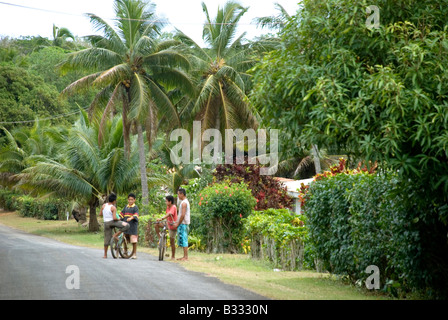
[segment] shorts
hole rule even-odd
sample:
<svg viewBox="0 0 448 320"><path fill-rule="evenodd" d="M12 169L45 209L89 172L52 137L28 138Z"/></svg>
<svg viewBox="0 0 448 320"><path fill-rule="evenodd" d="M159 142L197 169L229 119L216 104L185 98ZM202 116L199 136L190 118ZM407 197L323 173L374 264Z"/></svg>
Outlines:
<svg viewBox="0 0 448 320"><path fill-rule="evenodd" d="M122 221L117 221L111 220L113 221L104 222L104 246L109 245L113 235L113 229L114 227L118 229L120 231L127 231L130 227L131 226L127 223Z"/></svg>
<svg viewBox="0 0 448 320"><path fill-rule="evenodd" d="M129 235L130 237L130 243L137 243L138 241L138 235Z"/></svg>
<svg viewBox="0 0 448 320"><path fill-rule="evenodd" d="M174 230L168 229L169 231L169 235L170 239L175 239L177 233L177 229Z"/></svg>
<svg viewBox="0 0 448 320"><path fill-rule="evenodd" d="M188 247L188 225L184 224L180 224L177 229L178 237L178 246L181 247Z"/></svg>
<svg viewBox="0 0 448 320"><path fill-rule="evenodd" d="M159 222L158 222L159 224L159 228L161 228L165 226L166 226L168 231L169 231L169 235L170 239L175 239L177 233L177 229L172 229L174 230L170 229L167 225L167 222L165 221L161 221ZM157 223L156 221L155 224L157 224Z"/></svg>

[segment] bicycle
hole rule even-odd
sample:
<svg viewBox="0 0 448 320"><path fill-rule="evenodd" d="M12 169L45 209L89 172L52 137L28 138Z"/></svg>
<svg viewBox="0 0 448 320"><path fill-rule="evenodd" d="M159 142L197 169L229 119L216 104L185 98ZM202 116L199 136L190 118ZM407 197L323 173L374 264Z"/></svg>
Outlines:
<svg viewBox="0 0 448 320"><path fill-rule="evenodd" d="M118 242L113 236L111 239L110 243L110 247L111 253L114 259L116 259L120 256L124 259L129 259L131 256L132 250L130 250L129 245L129 241L124 233L121 233L118 237ZM114 228L113 230L115 234L116 229Z"/></svg>
<svg viewBox="0 0 448 320"><path fill-rule="evenodd" d="M162 223L163 225L163 227L161 231L160 232L158 245L159 257L159 261L163 261L167 245L167 233L168 229L167 227L167 223L163 221L156 221L155 224L159 224Z"/></svg>

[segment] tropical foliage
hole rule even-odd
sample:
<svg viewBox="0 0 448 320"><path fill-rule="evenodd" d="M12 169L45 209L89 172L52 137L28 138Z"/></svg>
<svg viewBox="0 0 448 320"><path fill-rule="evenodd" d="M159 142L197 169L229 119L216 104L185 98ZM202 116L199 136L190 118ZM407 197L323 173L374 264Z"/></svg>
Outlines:
<svg viewBox="0 0 448 320"><path fill-rule="evenodd" d="M288 194L286 188L282 186L280 181L276 180L273 176L260 174L260 166L245 163L245 164L231 164L218 165L213 173L214 181L222 183L224 182L231 183L238 183L242 182L246 183L251 191L252 195L256 200L255 210L264 210L268 208L278 209L283 208L292 209L293 199Z"/></svg>
<svg viewBox="0 0 448 320"><path fill-rule="evenodd" d="M305 245L308 245L308 227L305 225L307 217L303 215L293 217L288 209L270 209L260 211L256 211L245 219L244 224L246 229L246 233L250 242L250 252L253 257L259 259L266 259L273 262L275 267L279 267L283 270L295 270L314 265L314 256L305 251Z"/></svg>
<svg viewBox="0 0 448 320"><path fill-rule="evenodd" d="M106 124L102 144L98 145L98 135L100 126L98 122L90 123L84 110L80 118L69 131L63 151L63 158L58 161L49 158L41 160L34 165L26 168L16 176L20 179L18 186L29 190L33 193L49 193L86 204L90 209L90 230L94 231L98 230L98 223L96 217L96 209L99 205L99 201L104 196L112 192L116 193L125 192L135 187L139 182L137 178L138 168L138 154L136 150L126 157L123 146L121 117L116 117Z"/></svg>
<svg viewBox="0 0 448 320"><path fill-rule="evenodd" d="M192 116L196 120L203 121L202 129L215 128L222 131L231 128L256 128L257 122L251 108L246 98L246 94L250 88L250 77L247 73L248 69L255 64L252 45L243 43L245 32L237 37L236 33L238 22L248 9L233 1L228 1L223 8L219 7L216 16L212 18L206 5L202 2L202 6L206 21L203 27L203 39L207 48L203 48L178 29L177 38L189 47L191 54L192 68L191 72L195 77L199 91L197 98L186 105Z"/></svg>
<svg viewBox="0 0 448 320"><path fill-rule="evenodd" d="M273 15L253 20L258 27L273 32L250 41L237 32L238 25L250 8L230 0L213 13L203 2L203 47L182 31L166 32L151 2L142 0L114 0L115 16L112 23L92 13L86 15L98 33L81 39L63 27L53 26L53 38L30 37L0 39L0 207L15 209L25 216L53 219L67 208L89 209L89 230L98 231L97 210L106 195L115 191L122 206L129 192L135 192L146 223L162 214L165 194L175 194L180 186L185 187L191 205L191 243L197 248L211 252L251 252L254 258L266 257L278 267L291 270L312 267L340 275L359 285L366 279L365 266L375 264L381 269L382 290L398 296L420 294L432 298L446 298L448 202L447 99L448 30L446 24L447 6L439 1L376 1L381 16L378 29L368 27L366 9L371 3L365 0L303 0L295 14L288 13L278 2ZM180 128L192 133L194 120L201 121L202 130L217 128L223 136L226 129L280 129L278 177L315 178L310 186L303 185L299 197L304 215L293 217L287 210L294 202L273 176L261 176L257 165L229 165L207 166L200 162L175 164L171 161L170 131ZM346 159L332 165L341 156Z"/></svg>
<svg viewBox="0 0 448 320"><path fill-rule="evenodd" d="M93 86L99 90L89 109L90 115L99 108L103 110L98 139L102 143L104 124L107 118L118 112L117 108L121 103L121 111L123 122L124 149L127 155L131 152L130 140L132 126L138 134L140 164L143 198L145 205L149 202L148 196L146 170L146 156L142 133L145 127L147 140L150 147L155 137L158 123L158 116L170 118L174 123L178 123L177 111L161 84L180 87L190 93L195 91L187 74L182 71L180 67L188 69L189 61L178 52L172 49L173 43L169 41L158 41L162 26L158 21L154 11L154 6L149 6L143 1L118 0L113 3L117 19L115 28L109 24L103 19L94 14L88 14L92 25L104 34L87 37L92 47L70 54L60 67L63 72L70 70L88 70L94 72L70 84L62 93L68 95L80 92Z"/></svg>
<svg viewBox="0 0 448 320"><path fill-rule="evenodd" d="M242 219L250 215L255 206L256 201L245 183L236 183L232 184L224 183L215 183L203 189L199 195L199 202L196 204L199 208L200 215L199 219L202 226L199 230L206 243L207 252L238 252L241 248L240 244L243 238L244 232L244 227Z"/></svg>

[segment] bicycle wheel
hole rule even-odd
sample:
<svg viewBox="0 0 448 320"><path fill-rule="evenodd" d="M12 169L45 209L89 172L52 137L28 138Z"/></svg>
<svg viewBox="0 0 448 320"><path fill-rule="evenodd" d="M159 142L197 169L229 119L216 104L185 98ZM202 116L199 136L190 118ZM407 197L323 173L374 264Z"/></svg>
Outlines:
<svg viewBox="0 0 448 320"><path fill-rule="evenodd" d="M110 243L110 250L113 258L116 259L117 259L119 254L118 245L117 241L112 237Z"/></svg>
<svg viewBox="0 0 448 320"><path fill-rule="evenodd" d="M163 230L160 238L159 241L158 250L159 248L159 261L163 261L166 248L166 232L167 231Z"/></svg>
<svg viewBox="0 0 448 320"><path fill-rule="evenodd" d="M120 256L124 259L129 259L131 256L132 250L130 250L130 243L127 238L123 233L121 241L119 241L118 249Z"/></svg>

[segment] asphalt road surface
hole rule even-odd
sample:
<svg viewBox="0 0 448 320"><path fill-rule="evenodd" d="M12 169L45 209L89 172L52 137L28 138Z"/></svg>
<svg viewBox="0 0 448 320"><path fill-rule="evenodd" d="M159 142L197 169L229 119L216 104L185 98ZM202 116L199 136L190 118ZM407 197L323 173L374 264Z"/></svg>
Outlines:
<svg viewBox="0 0 448 320"><path fill-rule="evenodd" d="M97 249L74 246L40 236L33 235L4 226L0 224L0 299L55 300L77 299L94 300L118 299L177 300L261 300L266 298L236 286L225 284L213 277L209 277L204 274L185 270L181 265L167 261L158 261L157 257L141 252L136 260L118 259L113 259L109 251L107 260L102 258L103 252L102 248Z"/></svg>

